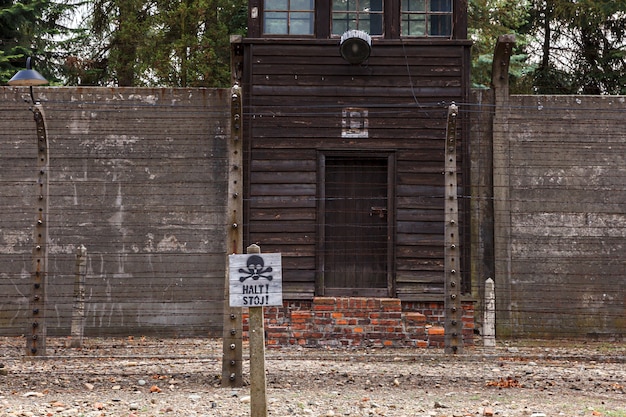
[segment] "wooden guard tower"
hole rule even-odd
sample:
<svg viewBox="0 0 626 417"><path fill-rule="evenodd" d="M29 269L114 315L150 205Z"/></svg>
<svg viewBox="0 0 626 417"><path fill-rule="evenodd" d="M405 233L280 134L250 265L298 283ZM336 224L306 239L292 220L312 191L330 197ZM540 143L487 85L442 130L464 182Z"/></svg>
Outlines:
<svg viewBox="0 0 626 417"><path fill-rule="evenodd" d="M234 73L243 91L244 215L244 244L259 243L264 251L283 253L283 291L286 304L303 305L319 297L399 298L405 311L444 304L444 159L448 106L454 101L460 108L457 131L459 196L467 195L467 119L463 109L469 98L470 42L467 38L467 0L249 0L248 35L233 48L241 63ZM467 253L469 230L466 200L460 198L460 253ZM468 256L461 256L461 286L465 294L470 292Z"/></svg>

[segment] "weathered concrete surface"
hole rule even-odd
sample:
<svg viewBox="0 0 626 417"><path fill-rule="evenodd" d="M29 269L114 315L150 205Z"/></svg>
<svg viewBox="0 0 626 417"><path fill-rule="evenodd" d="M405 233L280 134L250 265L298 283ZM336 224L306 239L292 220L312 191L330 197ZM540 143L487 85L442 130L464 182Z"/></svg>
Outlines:
<svg viewBox="0 0 626 417"><path fill-rule="evenodd" d="M223 296L225 239L226 158L230 108L228 90L206 89L74 88L35 88L45 110L50 151L49 271L47 288L48 306L48 333L69 334L75 266L76 246L87 246L86 335L118 333L204 334L220 332ZM29 300L31 283L32 233L35 219L36 143L35 124L27 102L27 89L0 88L0 237L0 335L23 334L30 321Z"/></svg>
<svg viewBox="0 0 626 417"><path fill-rule="evenodd" d="M494 106L494 91L486 89L477 89L472 91L472 100L475 105L470 114L470 145L469 149L471 162L471 199L470 203L471 227L471 270L472 296L476 300L475 309L477 315L475 319L478 330L482 327L484 309L485 285L486 280L495 276L494 268L493 193L493 164L492 146Z"/></svg>
<svg viewBox="0 0 626 417"><path fill-rule="evenodd" d="M566 337L579 336L624 338L626 334L626 215L625 207L626 197L626 97L604 96L510 96L507 102L497 106L494 122L494 181L496 277L498 331L500 335Z"/></svg>
<svg viewBox="0 0 626 417"><path fill-rule="evenodd" d="M86 307L87 335L128 334L221 334L225 243L226 165L230 92L226 90L174 89L35 88L45 108L51 153L49 279L47 289L49 306L48 333L69 335L74 279L76 246L84 244L88 249ZM484 280L493 274L496 290L498 336L623 337L626 332L626 210L626 134L626 97L544 96L505 96L494 106L488 92L479 93L472 121L472 273L474 294L482 299ZM26 99L28 90L0 87L0 335L24 335L30 323L29 301L32 278L32 233L35 217L36 145L35 124Z"/></svg>

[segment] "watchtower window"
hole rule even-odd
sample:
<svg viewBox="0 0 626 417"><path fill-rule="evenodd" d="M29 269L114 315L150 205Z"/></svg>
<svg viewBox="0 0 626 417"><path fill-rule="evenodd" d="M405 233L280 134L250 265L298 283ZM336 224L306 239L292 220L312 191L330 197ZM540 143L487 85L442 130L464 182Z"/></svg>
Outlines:
<svg viewBox="0 0 626 417"><path fill-rule="evenodd" d="M264 27L263 34L286 35L314 35L314 0L265 0L264 5L263 23Z"/></svg>
<svg viewBox="0 0 626 417"><path fill-rule="evenodd" d="M401 23L401 32L402 36L413 36L417 37L424 36L434 36L449 37L452 33L452 0L401 0L402 4Z"/></svg>
<svg viewBox="0 0 626 417"><path fill-rule="evenodd" d="M332 5L332 35L340 35L349 30L362 30L374 36L383 34L383 0L333 0Z"/></svg>

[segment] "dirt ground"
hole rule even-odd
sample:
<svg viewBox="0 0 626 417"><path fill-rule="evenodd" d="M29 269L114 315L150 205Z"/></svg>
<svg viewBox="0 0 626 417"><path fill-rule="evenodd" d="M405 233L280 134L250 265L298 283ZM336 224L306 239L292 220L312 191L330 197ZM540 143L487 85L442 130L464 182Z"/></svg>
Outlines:
<svg viewBox="0 0 626 417"><path fill-rule="evenodd" d="M518 341L500 344L496 349L466 348L462 355L451 356L438 349L319 349L296 348L270 349L266 351L268 415L273 416L337 417L342 416L415 416L419 417L504 416L589 416L626 417L626 343L589 343L556 341ZM250 385L239 389L221 388L221 339L86 339L82 349L66 348L64 339L48 339L48 358L25 358L25 340L21 338L0 338L0 416L63 416L82 417L123 416L127 417L170 416L247 416L251 414ZM244 360L244 377L248 376L249 362Z"/></svg>

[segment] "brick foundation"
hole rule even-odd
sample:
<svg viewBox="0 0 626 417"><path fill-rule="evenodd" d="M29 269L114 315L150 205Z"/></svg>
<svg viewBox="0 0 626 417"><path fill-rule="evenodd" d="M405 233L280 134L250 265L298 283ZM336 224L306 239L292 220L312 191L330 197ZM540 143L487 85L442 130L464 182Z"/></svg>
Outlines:
<svg viewBox="0 0 626 417"><path fill-rule="evenodd" d="M398 299L386 298L353 298L317 297L310 301L285 301L283 307L268 307L264 308L267 347L279 347L297 345L308 347L367 347L444 347L444 313L443 302L402 302ZM474 311L472 302L464 302L463 307L463 337L465 346L473 344ZM247 335L248 327L247 314L244 313L244 336Z"/></svg>

